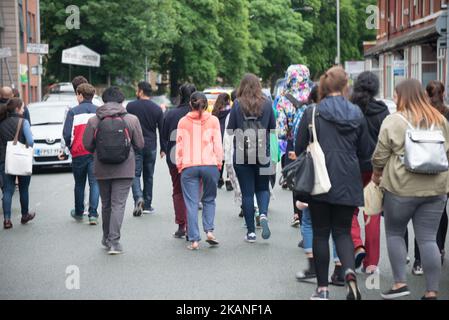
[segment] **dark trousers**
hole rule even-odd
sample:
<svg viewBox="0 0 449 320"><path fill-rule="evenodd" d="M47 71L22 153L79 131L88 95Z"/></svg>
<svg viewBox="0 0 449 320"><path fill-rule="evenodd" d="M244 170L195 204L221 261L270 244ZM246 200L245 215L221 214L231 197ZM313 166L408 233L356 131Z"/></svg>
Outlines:
<svg viewBox="0 0 449 320"><path fill-rule="evenodd" d="M313 252L315 265L317 273L318 287L328 287L328 280L330 253L329 240L331 233L336 246L338 256L340 259L344 271L350 269L355 270L354 247L351 235L352 218L354 213L355 207L316 202L310 202L309 207L311 212L313 235Z"/></svg>
<svg viewBox="0 0 449 320"><path fill-rule="evenodd" d="M23 216L29 214L29 187L31 179L31 176L13 176L4 174L3 179L3 211L5 220L11 220L11 215L12 199L15 192L16 184L15 186L16 179L18 179L19 185L19 189L21 209L21 213Z"/></svg>
<svg viewBox="0 0 449 320"><path fill-rule="evenodd" d="M85 188L87 179L89 183L89 217L98 217L98 213L97 210L99 202L99 189L98 184L94 175L94 160L93 155L84 155L86 156L77 157L72 159L72 169L74 177L75 183L74 193L75 201L75 214L81 216L83 215L84 211L84 204Z"/></svg>
<svg viewBox="0 0 449 320"><path fill-rule="evenodd" d="M183 195L181 180L181 175L178 171L177 167L169 166L170 173L172 181L173 191L172 197L175 214L175 223L181 226L187 226L187 211Z"/></svg>
<svg viewBox="0 0 449 320"><path fill-rule="evenodd" d="M148 210L152 207L153 189L153 179L154 173L157 154L157 150L152 150L148 148L145 148L141 151L135 153L136 161L136 172L135 177L132 188L133 196L135 204L140 200L144 200L144 209ZM143 191L141 185L141 178L143 175Z"/></svg>
<svg viewBox="0 0 449 320"><path fill-rule="evenodd" d="M270 197L269 184L270 176L261 174L261 168L257 165L240 165L234 164L234 168L237 176L242 194L242 206L246 224L248 229L248 233L255 233L255 220L254 196L256 194L260 215L268 215L268 209Z"/></svg>

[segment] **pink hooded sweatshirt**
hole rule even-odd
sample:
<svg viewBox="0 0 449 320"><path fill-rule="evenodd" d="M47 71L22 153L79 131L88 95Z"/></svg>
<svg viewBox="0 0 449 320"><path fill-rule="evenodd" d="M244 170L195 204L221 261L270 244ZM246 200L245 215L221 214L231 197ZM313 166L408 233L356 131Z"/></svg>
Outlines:
<svg viewBox="0 0 449 320"><path fill-rule="evenodd" d="M189 113L179 121L177 132L176 147L176 164L179 172L182 172L186 168L198 166L216 166L221 170L223 158L223 149L219 119L207 112L203 112L200 119L199 112L194 111Z"/></svg>

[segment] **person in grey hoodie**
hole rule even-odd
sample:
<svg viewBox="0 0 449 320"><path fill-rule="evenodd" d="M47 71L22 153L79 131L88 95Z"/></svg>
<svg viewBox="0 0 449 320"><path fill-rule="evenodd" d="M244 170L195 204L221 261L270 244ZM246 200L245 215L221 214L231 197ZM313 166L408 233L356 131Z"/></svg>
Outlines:
<svg viewBox="0 0 449 320"><path fill-rule="evenodd" d="M140 150L144 148L144 140L142 131L139 120L136 116L128 114L122 104L125 99L125 97L118 87L111 87L104 92L102 98L105 103L105 105L97 109L96 117L93 117L89 120L83 136L83 142L85 149L94 154L94 173L99 185L102 204L103 236L102 243L108 250L108 254L119 254L123 252L120 242L120 234L121 226L123 221L126 203L135 175L135 150ZM106 164L99 161L96 149L96 140L95 142L96 129L103 118L121 115L129 131L129 136L132 146L130 150L128 158L123 162L119 164Z"/></svg>

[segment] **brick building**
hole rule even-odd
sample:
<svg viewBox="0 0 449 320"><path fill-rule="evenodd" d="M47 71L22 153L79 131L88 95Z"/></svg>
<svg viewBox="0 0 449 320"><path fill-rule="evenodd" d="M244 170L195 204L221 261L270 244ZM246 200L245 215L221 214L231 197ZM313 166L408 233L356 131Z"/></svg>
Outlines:
<svg viewBox="0 0 449 320"><path fill-rule="evenodd" d="M395 86L404 78L415 78L419 80L425 85L431 80L437 79L445 82L445 59L446 49L441 49L438 44L439 35L436 30L436 20L443 13L442 6L448 0L378 0L379 16L379 23L376 43L365 43L365 53L366 69L377 73L381 81L381 98L392 98Z"/></svg>
<svg viewBox="0 0 449 320"><path fill-rule="evenodd" d="M28 103L30 102L28 98L28 81L30 81L31 92L31 102L39 101L41 97L40 82L40 75L33 75L32 69L36 69L39 64L39 56L34 54L27 55L26 51L27 43L40 43L39 0L0 0L0 48L10 48L12 56L7 58L8 63L12 79L8 76L5 60L2 60L0 66L0 85L5 85L12 86L19 89L22 98ZM29 65L30 71L30 79L28 79L28 74L27 69Z"/></svg>

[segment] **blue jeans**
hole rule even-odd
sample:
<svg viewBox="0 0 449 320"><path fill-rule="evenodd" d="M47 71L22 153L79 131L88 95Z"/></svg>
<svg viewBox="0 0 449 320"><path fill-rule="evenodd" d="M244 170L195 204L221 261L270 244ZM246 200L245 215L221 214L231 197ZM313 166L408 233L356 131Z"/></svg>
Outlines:
<svg viewBox="0 0 449 320"><path fill-rule="evenodd" d="M135 152L136 161L136 165L135 178L133 182L132 188L133 196L135 204L140 200L144 200L144 209L148 210L152 207L153 185L153 179L154 173L157 154L157 150L153 150L146 148ZM143 174L143 191L141 185L141 178Z"/></svg>
<svg viewBox="0 0 449 320"><path fill-rule="evenodd" d="M304 250L306 254L308 253L312 253L313 251L313 235L312 222L310 210L307 208L302 211L301 229L300 230L303 238L304 244ZM340 262L337 253L335 243L333 240L333 254L334 262Z"/></svg>
<svg viewBox="0 0 449 320"><path fill-rule="evenodd" d="M255 233L255 221L254 194L256 196L260 215L268 216L268 209L270 197L269 184L270 175L261 175L261 168L257 165L240 165L234 164L234 168L240 185L242 196L242 206L248 233Z"/></svg>
<svg viewBox="0 0 449 320"><path fill-rule="evenodd" d="M203 205L202 218L204 232L214 231L214 220L215 216L217 188L220 173L217 166L199 166L183 169L181 176L181 182L184 199L187 210L188 230L188 236L190 241L200 241L201 239L198 224L198 205L200 201L200 189L202 184L203 193L201 201Z"/></svg>
<svg viewBox="0 0 449 320"><path fill-rule="evenodd" d="M31 179L31 176L18 176L18 177L4 174L3 179L3 204L4 220L11 220L11 214L12 200L15 190L15 182L17 177L19 181L19 188L21 208L21 213L23 217L29 213L29 187Z"/></svg>
<svg viewBox="0 0 449 320"><path fill-rule="evenodd" d="M75 199L75 214L79 216L83 215L85 207L84 206L84 200L86 180L88 179L89 185L89 217L98 217L98 213L97 210L99 202L99 187L96 179L94 175L94 159L93 155L84 155L86 156L77 157L72 159L72 169L74 177L75 183L74 193Z"/></svg>

